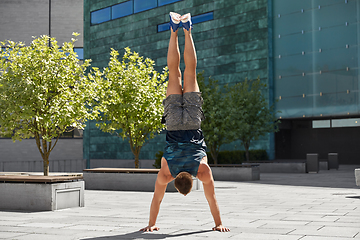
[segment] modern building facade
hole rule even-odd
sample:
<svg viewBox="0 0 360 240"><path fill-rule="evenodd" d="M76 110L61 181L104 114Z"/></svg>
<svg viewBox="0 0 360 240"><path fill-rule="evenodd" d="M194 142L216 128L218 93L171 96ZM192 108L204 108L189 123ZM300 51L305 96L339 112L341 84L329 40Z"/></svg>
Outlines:
<svg viewBox="0 0 360 240"><path fill-rule="evenodd" d="M319 159L326 159L328 153L339 153L340 163L360 163L358 145L360 133L359 109L360 105L359 92L359 82L360 4L360 0L331 0L297 1L273 0L273 57L274 97L277 101L276 109L282 112L277 115L282 121L280 131L276 135L276 158L304 158L305 154L314 152L319 154Z"/></svg>
<svg viewBox="0 0 360 240"><path fill-rule="evenodd" d="M144 56L156 60L156 67L159 71L166 66L166 60L169 32L167 24L169 20L168 13L174 11L183 14L190 12L194 19L193 35L198 57L198 71L204 71L204 75L218 79L220 84L230 84L259 77L268 87L263 91L270 104L275 104L281 124L279 132L267 135L252 145L252 149L266 149L271 159L305 159L307 153L319 153L320 159L327 158L328 153L338 152L340 163L360 163L358 145L360 133L360 117L359 82L360 0L312 0L306 1L288 0L93 0L84 0L84 56L93 60L92 65L101 68L106 66L109 60L110 47L122 53L124 48L128 47ZM127 142L110 135L102 133L95 127L95 123L91 122L84 132L84 158L92 161L90 166L122 166L123 160L133 158ZM164 135L160 134L142 149L141 159L154 159L155 153L164 147ZM225 146L224 149L239 149L239 142ZM180 47L185 42L180 30ZM182 61L181 68L185 68Z"/></svg>
<svg viewBox="0 0 360 240"><path fill-rule="evenodd" d="M28 45L33 41L33 36L37 37L44 35L55 37L60 45L71 40L73 31L81 34L75 44L75 49L80 59L83 59L83 0L63 0L59 1L51 0L5 0L0 2L0 41L9 40L17 42L21 41ZM36 171L41 172L43 168L42 158L38 150L34 139L27 139L20 142L14 142L8 138L0 137L0 171ZM78 131L74 134L60 139L56 147L50 155L50 172L56 172L58 171L63 172L82 171L85 166L85 162L83 158L83 141L81 132Z"/></svg>

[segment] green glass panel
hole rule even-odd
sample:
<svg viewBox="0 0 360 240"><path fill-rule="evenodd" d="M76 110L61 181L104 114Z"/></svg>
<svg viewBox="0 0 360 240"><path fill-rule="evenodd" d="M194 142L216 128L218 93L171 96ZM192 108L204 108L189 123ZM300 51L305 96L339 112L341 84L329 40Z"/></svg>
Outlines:
<svg viewBox="0 0 360 240"><path fill-rule="evenodd" d="M338 72L331 72L317 75L315 79L318 91L324 93L324 94L328 93L330 94L338 92L347 92L347 90L357 90L358 88L358 80L354 76L348 75L346 74L349 72L345 72L342 71Z"/></svg>
<svg viewBox="0 0 360 240"><path fill-rule="evenodd" d="M278 99L280 95L282 98L293 97L301 97L304 95L302 94L308 95L309 93L313 93L313 80L312 76L297 76L295 77L289 77L277 80L275 83L275 95Z"/></svg>
<svg viewBox="0 0 360 240"><path fill-rule="evenodd" d="M358 113L360 108L359 89L360 78L359 73L359 56L360 32L358 20L358 12L360 12L360 1L330 0L296 1L274 0L274 89L277 100L281 95L281 100L276 103L276 109L283 112L277 116L285 118L291 117L336 116ZM300 12L296 9L305 9ZM277 16L278 12L282 15Z"/></svg>
<svg viewBox="0 0 360 240"><path fill-rule="evenodd" d="M291 98L286 98L281 100L276 103L276 109L282 112L278 115L284 117L302 117L303 115L308 116L312 116L313 112L313 98L311 97L304 97L306 98L300 97L293 97Z"/></svg>
<svg viewBox="0 0 360 240"><path fill-rule="evenodd" d="M312 8L312 5L310 0L285 0L274 0L274 7L273 5L274 12L274 16L278 16L278 14L281 14L282 15L297 12L301 12L301 9L308 9Z"/></svg>
<svg viewBox="0 0 360 240"><path fill-rule="evenodd" d="M319 6L317 5L323 6L327 6L337 4L344 4L345 2L345 0L312 0L314 6Z"/></svg>
<svg viewBox="0 0 360 240"><path fill-rule="evenodd" d="M319 31L315 31L313 34L313 46L314 50L323 49L343 48L345 49L347 45L351 46L353 45L357 45L358 38L357 33L357 25L354 24L349 26L344 26L346 25L326 29Z"/></svg>
<svg viewBox="0 0 360 240"><path fill-rule="evenodd" d="M311 30L312 28L312 13L308 11L303 13L299 12L279 17L274 18L274 32L276 35L276 37L293 33L301 33L302 30L307 31Z"/></svg>
<svg viewBox="0 0 360 240"><path fill-rule="evenodd" d="M289 35L285 37L277 38L274 42L274 52L275 57L279 57L279 55L283 56L302 53L302 51L303 51L307 52L312 51L312 47L313 39L312 34L308 33L303 33L305 34L298 33L300 34Z"/></svg>
<svg viewBox="0 0 360 240"><path fill-rule="evenodd" d="M357 67L358 63L357 54L358 53L353 50L357 51L356 47L352 49L340 48L342 49L334 49L315 54L316 56L314 59L314 72L325 71L345 70L348 68L346 67L352 68ZM333 60L336 59L336 61Z"/></svg>
<svg viewBox="0 0 360 240"><path fill-rule="evenodd" d="M307 54L301 55L301 53L297 54L299 55L287 56L288 57L275 58L275 78L277 78L280 76L285 76L300 75L303 73L311 73L313 68L312 62L313 58L312 54Z"/></svg>
<svg viewBox="0 0 360 240"><path fill-rule="evenodd" d="M314 107L316 109L316 113L323 114L327 114L331 113L338 114L340 113L345 114L351 109L351 112L357 112L357 100L358 98L357 93L353 92L353 93L346 94L348 93L339 93L323 94L322 96L318 95L315 98L315 103L316 103ZM344 110L340 108L345 106Z"/></svg>
<svg viewBox="0 0 360 240"><path fill-rule="evenodd" d="M314 19L314 27L322 27L322 28L335 26L338 25L345 25L345 22L356 22L357 16L356 1L351 1L350 0L348 4L343 3L345 2L341 0L341 4L335 4L322 7L319 9L314 10L314 15L313 13ZM314 1L317 2L324 2L322 1ZM315 5L320 5L321 7L321 4L317 4Z"/></svg>

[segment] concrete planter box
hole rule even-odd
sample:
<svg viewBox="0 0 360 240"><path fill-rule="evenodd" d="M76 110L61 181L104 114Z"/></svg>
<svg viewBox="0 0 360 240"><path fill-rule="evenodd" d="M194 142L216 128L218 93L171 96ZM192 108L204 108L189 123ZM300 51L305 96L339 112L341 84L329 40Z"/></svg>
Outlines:
<svg viewBox="0 0 360 240"><path fill-rule="evenodd" d="M306 163L304 162L268 162L266 163L259 163L260 165L260 172L263 173L305 173L306 171Z"/></svg>
<svg viewBox="0 0 360 240"><path fill-rule="evenodd" d="M215 182L216 181L249 181L260 180L260 169L258 164L225 164L221 165L210 165Z"/></svg>
<svg viewBox="0 0 360 240"><path fill-rule="evenodd" d="M86 185L86 190L103 190L126 191L138 191L153 192L154 190L156 180L159 169L150 169L116 168L96 168L92 169L85 169L83 175ZM194 178L193 186L192 191L200 189L201 187L200 181L196 178ZM173 181L168 184L166 192L177 192Z"/></svg>
<svg viewBox="0 0 360 240"><path fill-rule="evenodd" d="M0 209L5 210L41 211L50 211L75 207L84 207L84 182L81 175L73 176L48 176L48 177L37 175L24 175L26 174L16 175L2 174L0 177Z"/></svg>
<svg viewBox="0 0 360 240"><path fill-rule="evenodd" d="M356 185L360 187L360 169L355 169L355 175L356 181Z"/></svg>

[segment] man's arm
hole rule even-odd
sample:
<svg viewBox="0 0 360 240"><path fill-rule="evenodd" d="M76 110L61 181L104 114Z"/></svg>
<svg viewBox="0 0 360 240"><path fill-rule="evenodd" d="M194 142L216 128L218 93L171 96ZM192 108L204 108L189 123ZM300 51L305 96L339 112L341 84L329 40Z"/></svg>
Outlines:
<svg viewBox="0 0 360 240"><path fill-rule="evenodd" d="M161 203L165 193L168 181L167 182L167 177L165 176L161 170L160 170L158 174L157 179L155 184L155 188L153 198L151 203L150 212L149 223L147 227L140 229L140 231L148 232L149 231L153 232L154 230L158 232L159 228L155 226L156 220L159 212L160 206Z"/></svg>
<svg viewBox="0 0 360 240"><path fill-rule="evenodd" d="M215 223L215 227L212 229L215 230L223 232L227 232L231 230L230 229L223 226L221 220L219 207L216 199L214 182L212 174L210 167L206 164L201 164L201 171L199 172L197 177L203 182L204 192L206 198L208 202L210 209L212 215Z"/></svg>

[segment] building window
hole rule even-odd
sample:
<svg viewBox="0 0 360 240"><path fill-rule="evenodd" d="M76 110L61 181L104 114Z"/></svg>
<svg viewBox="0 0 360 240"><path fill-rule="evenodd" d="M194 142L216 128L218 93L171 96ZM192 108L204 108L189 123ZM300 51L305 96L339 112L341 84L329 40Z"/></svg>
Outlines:
<svg viewBox="0 0 360 240"><path fill-rule="evenodd" d="M84 52L83 48L74 48L74 51L77 55L79 60L84 60Z"/></svg>
<svg viewBox="0 0 360 240"><path fill-rule="evenodd" d="M92 12L91 13L91 22L92 26L94 24L104 23L102 22L110 21L111 19L111 8L109 7L107 8L102 9Z"/></svg>
<svg viewBox="0 0 360 240"><path fill-rule="evenodd" d="M173 3L180 1L181 0L158 0L158 6L161 6Z"/></svg>
<svg viewBox="0 0 360 240"><path fill-rule="evenodd" d="M113 6L111 7L112 9L112 14L111 19L115 19L127 16L133 14L133 0L125 2Z"/></svg>
<svg viewBox="0 0 360 240"><path fill-rule="evenodd" d="M157 6L157 0L134 0L134 13L136 13L144 11L158 7Z"/></svg>
<svg viewBox="0 0 360 240"><path fill-rule="evenodd" d="M341 119L323 120L313 120L312 123L312 127L315 128L334 128L353 127L360 127L360 118L350 118L348 119Z"/></svg>
<svg viewBox="0 0 360 240"><path fill-rule="evenodd" d="M331 127L330 122L330 120L316 120L312 121L312 127L315 128L329 128Z"/></svg>
<svg viewBox="0 0 360 240"><path fill-rule="evenodd" d="M336 119L332 120L332 126L333 128L346 127L359 127L360 125L360 119L358 118L354 118L350 119Z"/></svg>
<svg viewBox="0 0 360 240"><path fill-rule="evenodd" d="M212 20L214 19L213 14L213 12L209 12L209 13L202 14L200 15L192 16L192 23L195 24ZM159 24L158 27L157 31L160 32L166 31L171 29L170 28L169 23L162 23L164 24Z"/></svg>
<svg viewBox="0 0 360 240"><path fill-rule="evenodd" d="M169 23L165 23L163 24L159 24L157 30L159 32L161 32L166 31L170 29Z"/></svg>
<svg viewBox="0 0 360 240"><path fill-rule="evenodd" d="M102 9L91 12L91 25L95 25L98 24L123 17L128 16L132 14L137 13L158 7L177 2L184 0L130 0L125 2L118 4Z"/></svg>
<svg viewBox="0 0 360 240"><path fill-rule="evenodd" d="M192 17L192 23L195 24L203 22L212 20L214 19L213 14L213 12L208 12L210 13L207 13L199 15Z"/></svg>

